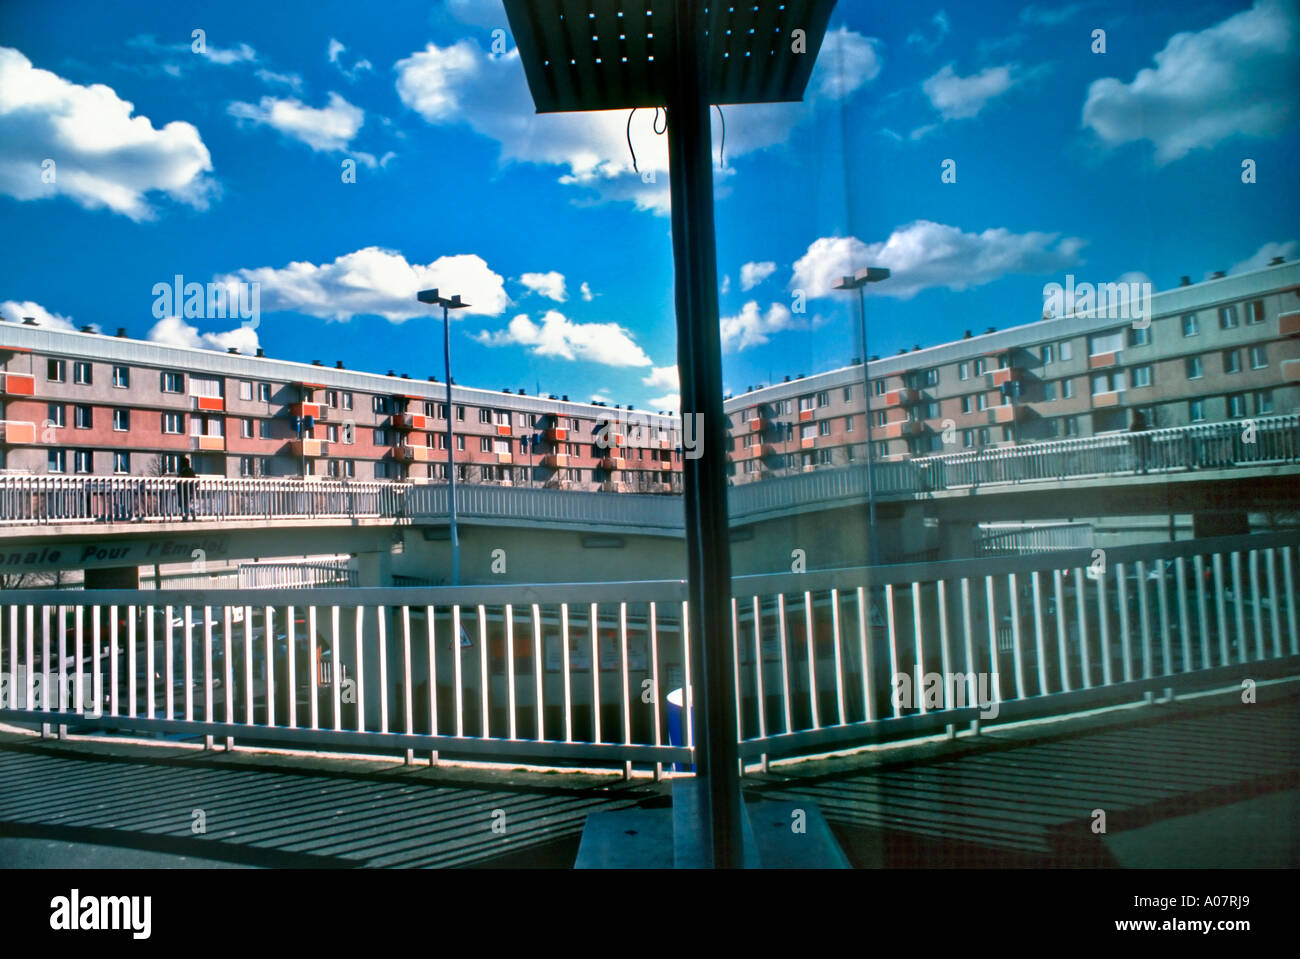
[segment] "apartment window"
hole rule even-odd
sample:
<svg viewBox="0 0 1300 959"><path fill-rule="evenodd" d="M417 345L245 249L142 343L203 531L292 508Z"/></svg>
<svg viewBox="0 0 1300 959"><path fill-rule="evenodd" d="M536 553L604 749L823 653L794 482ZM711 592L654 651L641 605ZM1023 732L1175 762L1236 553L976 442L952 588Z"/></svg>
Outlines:
<svg viewBox="0 0 1300 959"><path fill-rule="evenodd" d="M1236 306L1231 304L1219 308L1218 312L1219 320L1220 329L1235 329L1239 325Z"/></svg>
<svg viewBox="0 0 1300 959"><path fill-rule="evenodd" d="M1273 398L1271 389L1263 391L1258 391L1254 394L1255 410L1257 415L1273 413Z"/></svg>
<svg viewBox="0 0 1300 959"><path fill-rule="evenodd" d="M160 469L164 475L176 475L179 471L179 466L180 454L162 454L160 457Z"/></svg>
<svg viewBox="0 0 1300 959"><path fill-rule="evenodd" d="M881 396L888 392L886 380L877 380L872 383L874 395ZM789 401L787 399L783 412L787 414L791 412L789 405Z"/></svg>
<svg viewBox="0 0 1300 959"><path fill-rule="evenodd" d="M254 429L253 420L250 418L240 418L241 436L243 438L252 438L254 434Z"/></svg>
<svg viewBox="0 0 1300 959"><path fill-rule="evenodd" d="M130 471L130 454L126 452L115 451L113 455L113 468L115 473L122 474L128 474Z"/></svg>
<svg viewBox="0 0 1300 959"><path fill-rule="evenodd" d="M338 426L334 424L328 424L326 427L326 438L327 442L334 443L338 443Z"/></svg>
<svg viewBox="0 0 1300 959"><path fill-rule="evenodd" d="M130 411L126 409L117 409L113 411L113 431L126 432L130 430Z"/></svg>
<svg viewBox="0 0 1300 959"><path fill-rule="evenodd" d="M1230 394L1226 396L1227 415L1231 418L1245 417L1246 413L1246 397L1244 393Z"/></svg>
<svg viewBox="0 0 1300 959"><path fill-rule="evenodd" d="M183 433L184 425L184 415L180 413L162 413L162 432L165 434L179 434Z"/></svg>
<svg viewBox="0 0 1300 959"><path fill-rule="evenodd" d="M812 423L801 426L801 431L800 433L801 439L814 439L817 434L817 424L810 424Z"/></svg>
<svg viewBox="0 0 1300 959"><path fill-rule="evenodd" d="M1062 417L1063 432L1065 436L1079 436L1079 426L1077 417Z"/></svg>
<svg viewBox="0 0 1300 959"><path fill-rule="evenodd" d="M983 375L985 371L985 362L983 358L973 360L973 375L977 377Z"/></svg>
<svg viewBox="0 0 1300 959"><path fill-rule="evenodd" d="M219 416L204 416L197 414L191 416L190 425L190 436L206 436L219 437L224 435L224 418Z"/></svg>
<svg viewBox="0 0 1300 959"><path fill-rule="evenodd" d="M1044 401L1054 401L1056 398L1056 383L1053 381L1048 381L1043 383L1043 397Z"/></svg>
<svg viewBox="0 0 1300 959"><path fill-rule="evenodd" d="M334 409L338 408L339 400L339 395L337 390L327 390L325 394L326 403L327 407Z"/></svg>
<svg viewBox="0 0 1300 959"><path fill-rule="evenodd" d="M326 475L331 478L338 478L339 474L339 461L331 459L327 461L327 468Z"/></svg>
<svg viewBox="0 0 1300 959"><path fill-rule="evenodd" d="M1239 350L1231 350L1223 352L1223 369L1226 374L1234 374L1241 371L1241 356Z"/></svg>
<svg viewBox="0 0 1300 959"><path fill-rule="evenodd" d="M465 407L462 405L457 405L456 410L456 419L459 421L465 421Z"/></svg>
<svg viewBox="0 0 1300 959"><path fill-rule="evenodd" d="M965 395L961 397L961 413L966 414L972 412L972 395Z"/></svg>
<svg viewBox="0 0 1300 959"><path fill-rule="evenodd" d="M254 475L254 463L252 457L245 456L240 458L239 465L240 476L246 478Z"/></svg>
<svg viewBox="0 0 1300 959"><path fill-rule="evenodd" d="M240 381L239 388L239 398L243 401L251 401L253 396L253 385L251 381Z"/></svg>
<svg viewBox="0 0 1300 959"><path fill-rule="evenodd" d="M161 391L165 393L182 393L184 390L184 374L176 372L171 372L165 371L161 373L160 381L161 383Z"/></svg>
<svg viewBox="0 0 1300 959"><path fill-rule="evenodd" d="M1133 388L1138 388L1151 387L1153 380L1153 367L1150 365L1143 365L1132 368L1132 384Z"/></svg>
<svg viewBox="0 0 1300 959"><path fill-rule="evenodd" d="M986 446L990 444L991 440L991 436L990 429L986 427L979 429L979 444L982 446Z"/></svg>
<svg viewBox="0 0 1300 959"><path fill-rule="evenodd" d="M492 445L491 438L487 437L482 437L480 440L480 451L485 453L492 452Z"/></svg>
<svg viewBox="0 0 1300 959"><path fill-rule="evenodd" d="M343 469L343 476L346 478L353 478L355 475L355 461L350 459L342 461Z"/></svg>
<svg viewBox="0 0 1300 959"><path fill-rule="evenodd" d="M1110 371L1093 375L1091 379L1092 395L1096 395L1113 392L1119 392L1125 390L1125 379L1123 371Z"/></svg>
<svg viewBox="0 0 1300 959"><path fill-rule="evenodd" d="M1061 381L1062 397L1064 399L1071 399L1074 395L1073 384L1073 380L1068 378Z"/></svg>
<svg viewBox="0 0 1300 959"><path fill-rule="evenodd" d="M112 379L114 388L129 388L130 384L130 371L129 367L123 366L113 366Z"/></svg>
<svg viewBox="0 0 1300 959"><path fill-rule="evenodd" d="M876 457L887 457L889 454L889 443L886 441L879 441L876 445Z"/></svg>
<svg viewBox="0 0 1300 959"><path fill-rule="evenodd" d="M1128 345L1131 347L1137 347L1149 345L1152 341L1151 328L1149 325L1145 327L1130 327L1128 334Z"/></svg>
<svg viewBox="0 0 1300 959"><path fill-rule="evenodd" d="M939 385L940 378L938 368L931 368L923 371L922 376L922 380L925 387L933 387Z"/></svg>
<svg viewBox="0 0 1300 959"><path fill-rule="evenodd" d="M814 402L814 397L810 396L799 397L799 408L801 412L815 409Z"/></svg>
<svg viewBox="0 0 1300 959"><path fill-rule="evenodd" d="M47 404L47 415L46 426L62 428L65 424L65 410L63 404Z"/></svg>
<svg viewBox="0 0 1300 959"><path fill-rule="evenodd" d="M1072 358L1072 345L1070 341L1063 341L1058 344L1058 351L1060 360L1067 361Z"/></svg>
<svg viewBox="0 0 1300 959"><path fill-rule="evenodd" d="M436 417L440 419L446 419L447 409L446 404L438 403L435 408L436 412Z"/></svg>
<svg viewBox="0 0 1300 959"><path fill-rule="evenodd" d="M430 401L425 401L423 404L424 415L428 418L432 418L434 415L434 403Z"/></svg>
<svg viewBox="0 0 1300 959"><path fill-rule="evenodd" d="M852 386L845 386L843 389L843 401L847 403L851 401L852 397Z"/></svg>
<svg viewBox="0 0 1300 959"><path fill-rule="evenodd" d="M47 453L47 471L51 473L64 473L66 470L66 452L62 450L49 450Z"/></svg>
<svg viewBox="0 0 1300 959"><path fill-rule="evenodd" d="M882 410L875 413L875 425L879 427L885 426L887 422L887 411Z"/></svg>
<svg viewBox="0 0 1300 959"><path fill-rule="evenodd" d="M343 392L341 395L341 399L342 409L347 410L353 410L353 394L350 392Z"/></svg>
<svg viewBox="0 0 1300 959"><path fill-rule="evenodd" d="M270 420L266 419L258 420L258 435L260 439L268 440L272 438L272 424Z"/></svg>
<svg viewBox="0 0 1300 959"><path fill-rule="evenodd" d="M972 448L974 445L974 430L963 430L962 439L963 448Z"/></svg>
<svg viewBox="0 0 1300 959"><path fill-rule="evenodd" d="M1117 330L1106 333L1090 336L1088 342L1090 355L1095 356L1118 352L1122 350L1124 345L1124 330Z"/></svg>
<svg viewBox="0 0 1300 959"><path fill-rule="evenodd" d="M829 392L824 391L818 393L816 399L818 408L829 406Z"/></svg>
<svg viewBox="0 0 1300 959"><path fill-rule="evenodd" d="M1186 378L1190 380L1199 378L1203 376L1203 364L1202 357L1198 356L1186 357L1185 364Z"/></svg>
<svg viewBox="0 0 1300 959"><path fill-rule="evenodd" d="M463 452L466 448L466 438L462 435L458 435L456 438L456 449Z"/></svg>
<svg viewBox="0 0 1300 959"><path fill-rule="evenodd" d="M1043 366L1050 365L1054 362L1054 348L1052 344L1047 344L1042 347L1041 354L1041 361Z"/></svg>
<svg viewBox="0 0 1300 959"><path fill-rule="evenodd" d="M847 462L854 462L856 459L855 447L851 446L846 446Z"/></svg>
<svg viewBox="0 0 1300 959"><path fill-rule="evenodd" d="M91 451L87 450L78 450L73 453L74 465L74 471L78 473L89 473L93 472L93 455Z"/></svg>
<svg viewBox="0 0 1300 959"><path fill-rule="evenodd" d="M833 461L832 450L830 448L819 450L817 460L819 465L832 465Z"/></svg>
<svg viewBox="0 0 1300 959"><path fill-rule="evenodd" d="M844 428L845 432L852 432L854 429L854 416L846 416L844 419Z"/></svg>
<svg viewBox="0 0 1300 959"><path fill-rule="evenodd" d="M1189 314L1183 315L1181 319L1182 329L1182 335L1185 337L1198 336L1200 331L1198 314Z"/></svg>
<svg viewBox="0 0 1300 959"><path fill-rule="evenodd" d="M831 432L831 422L828 420L824 420L819 423L819 435L824 436L829 436Z"/></svg>
<svg viewBox="0 0 1300 959"><path fill-rule="evenodd" d="M1205 401L1202 399L1196 399L1189 402L1189 422L1200 422L1206 420L1205 409Z"/></svg>
<svg viewBox="0 0 1300 959"><path fill-rule="evenodd" d="M372 396L372 412L379 414L386 414L388 411L388 401L386 397L378 395Z"/></svg>
<svg viewBox="0 0 1300 959"><path fill-rule="evenodd" d="M47 380L50 382L57 382L61 383L65 381L66 367L64 360L49 359L47 362Z"/></svg>
<svg viewBox="0 0 1300 959"><path fill-rule="evenodd" d="M192 376L190 385L189 394L196 397L219 398L223 396L223 381L219 378Z"/></svg>
<svg viewBox="0 0 1300 959"><path fill-rule="evenodd" d="M74 424L77 429L91 429L93 424L92 420L93 414L92 406L77 405L74 409ZM115 429L116 427L116 414L123 411L115 411Z"/></svg>
<svg viewBox="0 0 1300 959"><path fill-rule="evenodd" d="M987 407L987 394L982 392L977 394L976 395L976 400L977 410L984 411Z"/></svg>
<svg viewBox="0 0 1300 959"><path fill-rule="evenodd" d="M958 365L958 370L959 380L964 381L968 379L970 371L969 368L969 363L963 362Z"/></svg>
<svg viewBox="0 0 1300 959"><path fill-rule="evenodd" d="M76 362L74 365L74 383L80 385L92 385L92 365L88 362Z"/></svg>
<svg viewBox="0 0 1300 959"><path fill-rule="evenodd" d="M490 424L492 421L492 412L484 407L479 410L479 422L483 424Z"/></svg>
<svg viewBox="0 0 1300 959"><path fill-rule="evenodd" d="M382 429L374 429L372 438L373 442L373 445L381 447L389 445L386 430Z"/></svg>
<svg viewBox="0 0 1300 959"><path fill-rule="evenodd" d="M1262 346L1255 346L1250 348L1250 360L1252 369L1261 369L1267 367L1268 363L1267 354L1267 347Z"/></svg>
<svg viewBox="0 0 1300 959"><path fill-rule="evenodd" d="M258 401L268 403L271 401L271 385L268 383L258 383Z"/></svg>
<svg viewBox="0 0 1300 959"><path fill-rule="evenodd" d="M1256 300L1250 302L1247 306L1247 324L1257 324L1264 322L1264 304L1262 300Z"/></svg>

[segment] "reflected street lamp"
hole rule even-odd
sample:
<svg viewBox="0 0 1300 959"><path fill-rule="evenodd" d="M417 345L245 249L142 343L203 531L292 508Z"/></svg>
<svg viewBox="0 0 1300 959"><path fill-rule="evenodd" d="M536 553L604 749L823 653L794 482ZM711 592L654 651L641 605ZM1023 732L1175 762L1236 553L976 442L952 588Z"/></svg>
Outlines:
<svg viewBox="0 0 1300 959"><path fill-rule="evenodd" d="M452 405L450 359L449 310L465 308L471 305L462 301L459 294L448 299L440 297L438 289L419 291L417 297L420 302L442 306L444 323L444 348L446 391L446 437L449 490L448 494L451 553L451 583L456 586L459 582L459 545L455 493L455 470L453 446Z"/></svg>
<svg viewBox="0 0 1300 959"><path fill-rule="evenodd" d="M858 295L860 345L863 370L864 402L864 417L866 421L868 502L869 508L869 537L871 566L880 566L877 530L874 473L874 446L870 405L871 389L868 371L868 345L863 288L869 283L883 281L891 276L889 268L870 267L858 270L853 276L845 276L833 288L837 290L856 290Z"/></svg>

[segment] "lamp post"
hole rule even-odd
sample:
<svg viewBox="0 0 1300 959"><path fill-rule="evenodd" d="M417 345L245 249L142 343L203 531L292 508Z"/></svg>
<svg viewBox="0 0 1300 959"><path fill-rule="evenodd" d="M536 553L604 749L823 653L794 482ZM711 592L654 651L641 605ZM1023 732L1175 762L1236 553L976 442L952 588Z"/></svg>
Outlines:
<svg viewBox="0 0 1300 959"><path fill-rule="evenodd" d="M865 305L863 289L869 283L883 281L891 276L888 268L870 267L858 270L853 276L845 276L833 289L842 290L857 290L860 343L863 370L864 402L864 417L866 421L868 503L869 511L869 534L871 566L880 566L878 544L874 474L874 446L870 404L871 389L868 368L868 340L865 319Z"/></svg>
<svg viewBox="0 0 1300 959"><path fill-rule="evenodd" d="M451 584L459 585L459 545L455 493L455 473L452 418L452 402L450 360L449 310L465 308L471 304L462 302L460 295L454 295L449 299L441 297L437 288L418 292L417 298L420 302L439 305L443 307L445 376L446 382L446 438L447 452L449 523L451 550Z"/></svg>

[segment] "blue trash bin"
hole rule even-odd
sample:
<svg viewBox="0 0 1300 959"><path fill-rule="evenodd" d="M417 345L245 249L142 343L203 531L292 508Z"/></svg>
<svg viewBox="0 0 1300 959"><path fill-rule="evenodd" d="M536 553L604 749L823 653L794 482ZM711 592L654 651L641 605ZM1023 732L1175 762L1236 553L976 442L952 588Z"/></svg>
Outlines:
<svg viewBox="0 0 1300 959"><path fill-rule="evenodd" d="M670 745L677 747L686 746L683 722L683 712L686 712L686 722L691 723L691 707L690 703L683 711L684 690L680 687L671 691L667 696L667 717ZM675 763L672 771L685 771L694 772L694 765Z"/></svg>

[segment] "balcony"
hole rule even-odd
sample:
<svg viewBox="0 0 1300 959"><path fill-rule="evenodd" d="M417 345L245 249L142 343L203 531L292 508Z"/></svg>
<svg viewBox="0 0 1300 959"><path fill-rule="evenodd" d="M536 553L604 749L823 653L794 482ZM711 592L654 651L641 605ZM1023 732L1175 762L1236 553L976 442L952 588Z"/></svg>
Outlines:
<svg viewBox="0 0 1300 959"><path fill-rule="evenodd" d="M31 422L7 421L0 421L0 443L11 445L28 445L36 443L36 425Z"/></svg>
<svg viewBox="0 0 1300 959"><path fill-rule="evenodd" d="M888 422L881 428L883 437L887 439L894 439L908 437L917 435L923 430L922 422L911 420L897 420Z"/></svg>
<svg viewBox="0 0 1300 959"><path fill-rule="evenodd" d="M810 449L815 447L817 437L800 438L800 449Z"/></svg>
<svg viewBox="0 0 1300 959"><path fill-rule="evenodd" d="M989 372L990 382L992 386L999 387L1008 382L1018 381L1022 379L1023 371L1020 367L1011 366L1005 368L994 370Z"/></svg>
<svg viewBox="0 0 1300 959"><path fill-rule="evenodd" d="M545 430L544 437L549 442L564 442L568 440L570 430L566 428L556 427Z"/></svg>
<svg viewBox="0 0 1300 959"><path fill-rule="evenodd" d="M1092 395L1092 407L1097 408L1117 407L1123 404L1123 391L1109 391Z"/></svg>
<svg viewBox="0 0 1300 959"><path fill-rule="evenodd" d="M601 459L600 464L601 468L612 471L615 470L622 470L626 469L626 459L619 457L607 456Z"/></svg>
<svg viewBox="0 0 1300 959"><path fill-rule="evenodd" d="M0 381L0 387L5 395L16 396L34 396L34 376L28 375L5 373Z"/></svg>
<svg viewBox="0 0 1300 959"><path fill-rule="evenodd" d="M813 420L815 413L815 409L801 409L798 414L798 420L801 422L808 422Z"/></svg>
<svg viewBox="0 0 1300 959"><path fill-rule="evenodd" d="M1300 335L1300 311L1292 311L1285 313L1279 314L1279 334L1282 336L1293 336Z"/></svg>
<svg viewBox="0 0 1300 959"><path fill-rule="evenodd" d="M499 452L495 454L496 456L496 462L499 464L513 464L513 455L510 453Z"/></svg>
<svg viewBox="0 0 1300 959"><path fill-rule="evenodd" d="M322 404L302 401L291 404L288 408L290 416L301 417L311 417L315 419L321 419Z"/></svg>
<svg viewBox="0 0 1300 959"><path fill-rule="evenodd" d="M199 411L214 412L221 412L225 410L224 399L221 397L195 396L195 409Z"/></svg>
<svg viewBox="0 0 1300 959"><path fill-rule="evenodd" d="M201 435L194 438L196 442L195 449L202 451L224 451L226 447L224 436Z"/></svg>
<svg viewBox="0 0 1300 959"><path fill-rule="evenodd" d="M508 437L512 435L512 426L505 424L498 424L495 428L497 436L504 436Z"/></svg>
<svg viewBox="0 0 1300 959"><path fill-rule="evenodd" d="M427 462L432 461L435 451L432 447L418 445L402 444L395 447L393 453L394 459L404 462Z"/></svg>
<svg viewBox="0 0 1300 959"><path fill-rule="evenodd" d="M392 414L391 425L394 429L405 431L427 429L427 418L423 415L406 412Z"/></svg>
<svg viewBox="0 0 1300 959"><path fill-rule="evenodd" d="M1089 369L1099 369L1112 367L1118 364L1120 355L1117 351L1089 356Z"/></svg>
<svg viewBox="0 0 1300 959"><path fill-rule="evenodd" d="M1285 360L1281 365L1281 369L1283 380L1289 382L1300 382L1300 359L1295 360Z"/></svg>
<svg viewBox="0 0 1300 959"><path fill-rule="evenodd" d="M327 445L324 440L307 438L291 440L288 445L291 453L296 456L315 457L326 455Z"/></svg>
<svg viewBox="0 0 1300 959"><path fill-rule="evenodd" d="M911 404L917 401L919 394L917 390L910 388L901 388L895 390L889 391L881 395L881 405L888 407L892 407Z"/></svg>
<svg viewBox="0 0 1300 959"><path fill-rule="evenodd" d="M1024 407L1011 404L1005 404L988 408L988 423L993 424L1009 424L1023 417Z"/></svg>
<svg viewBox="0 0 1300 959"><path fill-rule="evenodd" d="M545 467L554 468L569 467L571 456L567 454L558 454L552 453L544 456L543 461Z"/></svg>
<svg viewBox="0 0 1300 959"><path fill-rule="evenodd" d="M767 418L763 417L755 417L748 421L748 428L750 432L761 432L767 429L770 424Z"/></svg>
<svg viewBox="0 0 1300 959"><path fill-rule="evenodd" d="M761 456L766 458L774 456L781 455L782 451L776 444L770 443L765 443L761 445Z"/></svg>

